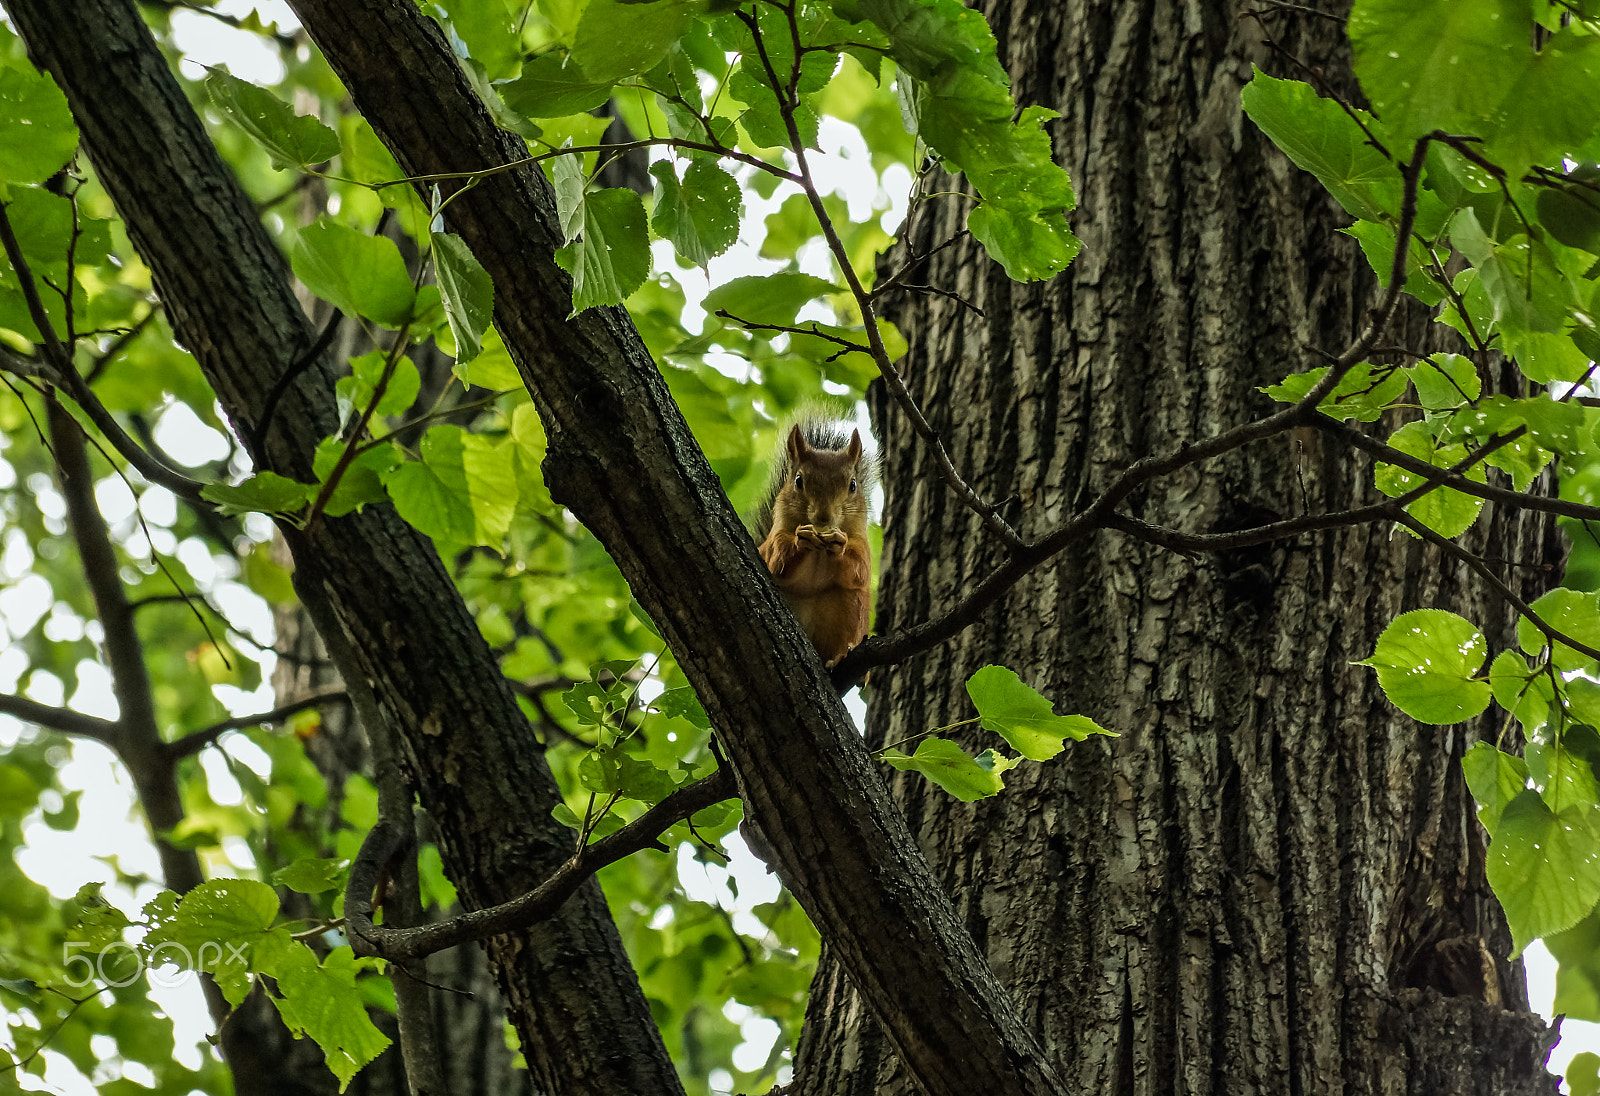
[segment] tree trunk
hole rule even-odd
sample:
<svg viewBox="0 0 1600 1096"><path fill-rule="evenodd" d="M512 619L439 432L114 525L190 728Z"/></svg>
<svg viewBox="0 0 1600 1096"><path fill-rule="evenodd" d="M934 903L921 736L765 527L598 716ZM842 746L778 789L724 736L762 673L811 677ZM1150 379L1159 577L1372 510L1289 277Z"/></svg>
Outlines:
<svg viewBox="0 0 1600 1096"><path fill-rule="evenodd" d="M351 658L338 669L346 682L363 682L376 695L388 732L398 737L413 786L438 827L441 849L464 904L488 906L530 890L571 854L571 833L549 816L560 795L536 738L431 542L386 506L316 523L314 530L289 536L297 564L296 584L321 633L344 635ZM199 362L240 438L251 439L276 380L316 339L289 287L286 264L230 170L220 159L130 0L100 0L65 6L45 0L5 0L6 11L34 57L65 92L97 174L127 224L129 236L152 273L174 331ZM548 922L486 942L536 1084L545 1092L585 1096L676 1094L682 1090L597 884L589 882ZM317 360L287 392L253 461L309 483L314 444L337 426L331 362ZM276 1070L238 1069L234 1081L239 1093L276 1091Z"/></svg>
<svg viewBox="0 0 1600 1096"><path fill-rule="evenodd" d="M1112 531L1097 533L1031 576L954 643L873 675L868 741L885 743L971 715L962 682L985 663L1008 664L1065 711L1086 713L1122 736L1073 745L1056 761L1012 771L999 798L966 806L907 773L893 791L970 930L1064 1075L1086 1093L1551 1093L1545 1024L1528 1010L1521 966L1484 877L1483 842L1458 761L1491 723L1423 727L1388 706L1362 659L1397 612L1430 605L1461 611L1497 642L1510 636L1511 613L1435 550L1384 524L1336 531L1191 561ZM1252 64L1293 76L1256 25L1223 6L1052 0L985 2L1020 100L1059 108L1054 142L1079 191L1083 254L1047 285L1015 285L971 243L944 250L916 280L959 291L986 319L940 297L903 298L896 322L917 336L901 368L961 468L987 498L1020 497L1022 534L1037 537L1140 457L1207 436L1272 409L1254 387L1321 363L1305 347L1341 351L1356 335L1375 285L1333 202L1242 117L1238 95ZM876 630L889 633L937 614L997 564L1002 553L946 488L901 414L880 397L874 410L885 461L885 537ZM1192 531L1222 531L1373 500L1371 463L1311 430L1273 439L1158 482L1127 504L1133 517ZM836 964L823 958L797 1063L798 1091L830 1095L910 1092L897 1063ZM1271 17L1275 38L1351 90L1342 23L1292 13ZM1560 541L1550 522L1487 509L1485 555L1559 563ZM929 202L906 245L924 253L961 227L958 204ZM1422 345L1431 324L1415 311L1388 342Z"/></svg>

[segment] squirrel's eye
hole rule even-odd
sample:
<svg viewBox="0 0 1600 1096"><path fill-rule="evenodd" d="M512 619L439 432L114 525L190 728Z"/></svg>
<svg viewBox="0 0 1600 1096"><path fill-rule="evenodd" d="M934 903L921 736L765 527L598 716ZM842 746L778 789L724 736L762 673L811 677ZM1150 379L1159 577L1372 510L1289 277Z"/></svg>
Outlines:
<svg viewBox="0 0 1600 1096"><path fill-rule="evenodd" d="M849 493L855 493L857 489L857 484L856 479L852 478L849 484Z"/></svg>
<svg viewBox="0 0 1600 1096"><path fill-rule="evenodd" d="M795 478L794 485L797 490L803 490L803 475L797 474Z"/></svg>

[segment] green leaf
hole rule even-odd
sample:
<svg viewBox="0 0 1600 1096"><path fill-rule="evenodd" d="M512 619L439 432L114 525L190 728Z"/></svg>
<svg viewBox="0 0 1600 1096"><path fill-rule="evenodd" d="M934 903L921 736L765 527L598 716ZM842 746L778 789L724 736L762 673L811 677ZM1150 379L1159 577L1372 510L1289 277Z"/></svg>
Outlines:
<svg viewBox="0 0 1600 1096"><path fill-rule="evenodd" d="M648 234L641 199L636 192L622 188L608 188L584 194L577 214L579 239L556 251L556 262L573 277L573 315L592 307L620 304L643 282L649 270Z"/></svg>
<svg viewBox="0 0 1600 1096"><path fill-rule="evenodd" d="M1546 946L1559 965L1556 978L1556 991L1551 1011L1584 1022L1600 1022L1600 916L1593 911L1572 928L1546 937ZM1569 1069L1569 1083L1573 1072Z"/></svg>
<svg viewBox="0 0 1600 1096"><path fill-rule="evenodd" d="M327 1067L339 1081L339 1092L344 1092L354 1075L389 1046L390 1040L373 1024L355 980L358 973L373 966L376 961L356 959L348 946L333 949L320 964L307 946L280 932L258 949L264 970L274 979L279 995L271 998L285 1024L294 1036L309 1036L323 1052Z"/></svg>
<svg viewBox="0 0 1600 1096"><path fill-rule="evenodd" d="M1350 215L1374 221L1399 215L1401 179L1396 166L1371 145L1357 118L1374 128L1376 121L1364 111L1353 110L1354 118L1334 100L1322 98L1305 82L1272 78L1253 66L1253 77L1240 96L1245 113L1295 164L1315 176Z"/></svg>
<svg viewBox="0 0 1600 1096"><path fill-rule="evenodd" d="M1478 133L1492 120L1532 56L1529 44L1532 29L1528 6L1520 0L1356 0L1346 26L1354 51L1355 70L1365 94L1389 131L1400 137L1415 138L1437 128L1453 133Z"/></svg>
<svg viewBox="0 0 1600 1096"><path fill-rule="evenodd" d="M1504 240L1494 239L1483 229L1473 208L1464 208L1451 219L1450 243L1473 264L1493 305L1495 322L1511 332L1558 333L1570 313L1577 309L1579 302L1576 289L1545 242L1531 240L1520 232Z"/></svg>
<svg viewBox="0 0 1600 1096"><path fill-rule="evenodd" d="M1318 410L1336 419L1355 419L1365 422L1376 421L1390 405L1404 393L1408 377L1404 370L1389 366L1359 363L1349 369L1334 388L1319 405ZM1259 387L1259 391L1280 402L1297 403L1327 374L1327 367L1319 367L1303 373L1290 374L1281 384Z"/></svg>
<svg viewBox="0 0 1600 1096"><path fill-rule="evenodd" d="M528 117L537 119L558 118L592 110L610 100L614 85L612 81L596 81L563 53L545 52L524 63L519 78L496 86L504 101L512 109Z"/></svg>
<svg viewBox="0 0 1600 1096"><path fill-rule="evenodd" d="M4 197L7 185L42 183L63 167L77 150L78 131L63 94L49 74L20 68L0 68L0 197Z"/></svg>
<svg viewBox="0 0 1600 1096"><path fill-rule="evenodd" d="M272 471L262 471L234 485L210 484L201 489L201 496L217 505L222 516L232 516L249 512L278 513L294 513L309 504L316 492L315 486L299 483Z"/></svg>
<svg viewBox="0 0 1600 1096"><path fill-rule="evenodd" d="M709 313L725 310L738 320L792 327L801 308L817 298L842 292L835 285L823 279L795 271L781 271L767 276L750 276L731 280L708 292L703 307Z"/></svg>
<svg viewBox="0 0 1600 1096"><path fill-rule="evenodd" d="M492 321L493 285L489 275L459 236L451 233L433 233L431 237L436 272L446 316L457 346L456 360L461 364L475 359L482 349L481 337Z"/></svg>
<svg viewBox="0 0 1600 1096"><path fill-rule="evenodd" d="M381 503L389 499L382 479L402 461L394 446L385 444L375 447L357 456L346 468L332 494L324 505L325 512L332 517L338 517L369 504ZM324 439L319 443L314 456L313 468L321 483L326 483L348 445L335 436Z"/></svg>
<svg viewBox="0 0 1600 1096"><path fill-rule="evenodd" d="M1000 735L1019 753L1031 760L1047 760L1062 751L1066 737L1080 742L1090 734L1115 735L1081 715L1057 716L1049 700L1021 681L1015 672L1003 667L990 665L982 668L969 678L966 687L985 728Z"/></svg>
<svg viewBox="0 0 1600 1096"><path fill-rule="evenodd" d="M1526 757L1529 776L1552 811L1558 813L1571 807L1592 808L1598 806L1595 774L1587 761L1563 745L1534 742L1526 747Z"/></svg>
<svg viewBox="0 0 1600 1096"><path fill-rule="evenodd" d="M1009 277L1017 281L1044 280L1064 270L1081 250L1081 243L1071 231L1064 212L1059 209L1040 210L1027 201L1019 202L996 197L984 200L968 213L967 228L993 258L1001 263Z"/></svg>
<svg viewBox="0 0 1600 1096"><path fill-rule="evenodd" d="M664 690L654 701L654 707L669 717L683 718L702 730L710 728L710 721L691 685Z"/></svg>
<svg viewBox="0 0 1600 1096"><path fill-rule="evenodd" d="M1479 805L1478 818L1492 836L1495 831L1505 807L1528 787L1528 767L1522 759L1497 749L1488 743L1478 742L1469 749L1462 762L1464 774L1469 788Z"/></svg>
<svg viewBox="0 0 1600 1096"><path fill-rule="evenodd" d="M649 0L629 3L624 0L590 0L578 23L571 57L588 78L598 83L610 83L653 69L664 57L681 34L691 7L683 0Z"/></svg>
<svg viewBox="0 0 1600 1096"><path fill-rule="evenodd" d="M1020 763L1020 759L1012 759L988 750L979 758L974 758L949 740L934 737L923 739L913 756L894 750L885 751L880 758L898 770L919 772L962 802L969 802L997 794L1005 786L1001 774Z"/></svg>
<svg viewBox="0 0 1600 1096"><path fill-rule="evenodd" d="M1479 715L1487 708L1491 693L1489 684L1474 679L1486 656L1486 640L1474 625L1456 614L1438 609L1421 609L1399 615L1380 635L1373 656L1354 664L1374 667L1382 690L1399 709L1419 721L1432 724L1456 723Z"/></svg>
<svg viewBox="0 0 1600 1096"><path fill-rule="evenodd" d="M1525 734L1530 734L1543 726L1547 720L1553 697L1552 687L1544 670L1534 670L1515 652L1507 650L1500 653L1491 664L1489 677L1491 689L1496 702L1520 721Z"/></svg>
<svg viewBox="0 0 1600 1096"><path fill-rule="evenodd" d="M1591 648L1600 649L1600 593L1586 593L1562 587L1549 591L1528 606L1550 627ZM1563 643L1555 642L1550 659L1559 670L1568 672L1595 666L1595 659ZM1519 618L1517 626L1518 643L1525 652L1534 653L1543 650L1548 640L1528 618Z"/></svg>
<svg viewBox="0 0 1600 1096"><path fill-rule="evenodd" d="M1473 362L1463 354L1433 354L1408 370L1422 406L1430 411L1454 407L1478 399L1481 394L1481 380Z"/></svg>
<svg viewBox="0 0 1600 1096"><path fill-rule="evenodd" d="M396 243L388 238L369 236L324 217L299 232L288 250L293 271L310 291L348 314L367 317L386 327L399 328L410 318L415 293Z"/></svg>
<svg viewBox="0 0 1600 1096"><path fill-rule="evenodd" d="M341 858L301 858L273 873L272 881L297 892L309 894L327 891L342 886L349 867L349 861Z"/></svg>
<svg viewBox="0 0 1600 1096"><path fill-rule="evenodd" d="M725 252L738 237L741 202L739 185L734 178L711 161L697 160L690 162L681 185L670 162L658 161L649 169L658 181L651 224L657 233L671 242L685 265L703 266L712 258Z"/></svg>
<svg viewBox="0 0 1600 1096"><path fill-rule="evenodd" d="M421 462L405 462L386 474L382 480L402 517L428 536L454 544L481 544L497 548L509 527L518 494L513 460L514 444L509 438L498 442L472 434L450 423L430 427L420 443Z"/></svg>
<svg viewBox="0 0 1600 1096"><path fill-rule="evenodd" d="M440 0L441 6L448 11L450 25L471 58L483 67L486 76L493 79L510 74L520 59L517 29L521 7L514 13L504 0Z"/></svg>
<svg viewBox="0 0 1600 1096"><path fill-rule="evenodd" d="M1533 940L1570 929L1592 911L1600 900L1600 836L1594 829L1595 809L1576 807L1553 813L1537 791L1527 790L1518 794L1504 809L1487 857L1487 877L1505 912L1515 943L1514 958Z"/></svg>
<svg viewBox="0 0 1600 1096"><path fill-rule="evenodd" d="M273 167L280 170L315 165L331 159L340 153L340 143L336 133L313 116L296 114L291 106L267 90L221 71L213 71L206 81L213 104L268 153Z"/></svg>
<svg viewBox="0 0 1600 1096"><path fill-rule="evenodd" d="M199 969L212 973L228 1002L237 1008L249 990L251 963L249 957L254 946L265 939L279 910L279 900L272 887L257 881L233 878L207 880L184 895L170 912L153 903L145 908L146 920L152 924L143 944L152 950L152 959L178 962L186 969Z"/></svg>
<svg viewBox="0 0 1600 1096"><path fill-rule="evenodd" d="M361 413L371 404L378 384L382 379L388 357L387 351L375 350L351 359L352 375L336 382L341 421L347 421L353 415ZM381 399L374 410L375 415L387 416L398 415L409 409L415 401L420 390L420 374L411 358L402 356L395 364Z"/></svg>
<svg viewBox="0 0 1600 1096"><path fill-rule="evenodd" d="M1567 1068L1565 1079L1569 1096L1600 1096L1600 1055L1589 1051L1582 1051L1572 1057ZM1597 1017L1592 1015L1571 1016L1571 1018L1594 1022ZM1557 1007L1556 1011L1570 1016L1569 1010Z"/></svg>
<svg viewBox="0 0 1600 1096"><path fill-rule="evenodd" d="M1446 487L1436 487L1406 507L1407 512L1431 529L1448 538L1458 537L1475 522L1484 504L1483 499ZM1437 446L1432 427L1427 421L1417 421L1401 427L1387 441L1391 447L1441 468L1453 467L1467 456L1466 445L1459 443ZM1374 475L1376 487L1391 498L1406 494L1425 483L1423 477L1394 465L1380 462L1375 466ZM1464 473L1469 480L1486 483L1486 471L1479 463Z"/></svg>

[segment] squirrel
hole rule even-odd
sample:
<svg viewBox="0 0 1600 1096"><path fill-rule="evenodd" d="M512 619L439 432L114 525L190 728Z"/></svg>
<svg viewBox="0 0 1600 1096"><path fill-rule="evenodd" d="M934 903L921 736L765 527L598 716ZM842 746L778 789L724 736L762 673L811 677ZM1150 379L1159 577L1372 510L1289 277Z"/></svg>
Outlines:
<svg viewBox="0 0 1600 1096"><path fill-rule="evenodd" d="M774 466L774 475L756 519L756 534L763 537L758 550L784 597L827 667L832 667L865 638L868 630L871 551L867 535L870 493L875 471L873 460L864 456L859 430L852 430L847 440L842 427L819 419L793 424Z"/></svg>

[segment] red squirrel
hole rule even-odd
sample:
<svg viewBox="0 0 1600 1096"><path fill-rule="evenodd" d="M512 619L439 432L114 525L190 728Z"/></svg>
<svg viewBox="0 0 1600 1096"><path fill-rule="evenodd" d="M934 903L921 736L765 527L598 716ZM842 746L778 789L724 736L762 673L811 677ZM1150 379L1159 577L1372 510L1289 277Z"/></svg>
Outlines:
<svg viewBox="0 0 1600 1096"><path fill-rule="evenodd" d="M873 465L864 455L859 431L852 431L847 442L841 428L825 422L809 421L792 426L778 461L768 498L757 515L757 530L766 534L758 549L782 594L826 665L831 668L867 635L869 621L871 553L867 532Z"/></svg>

